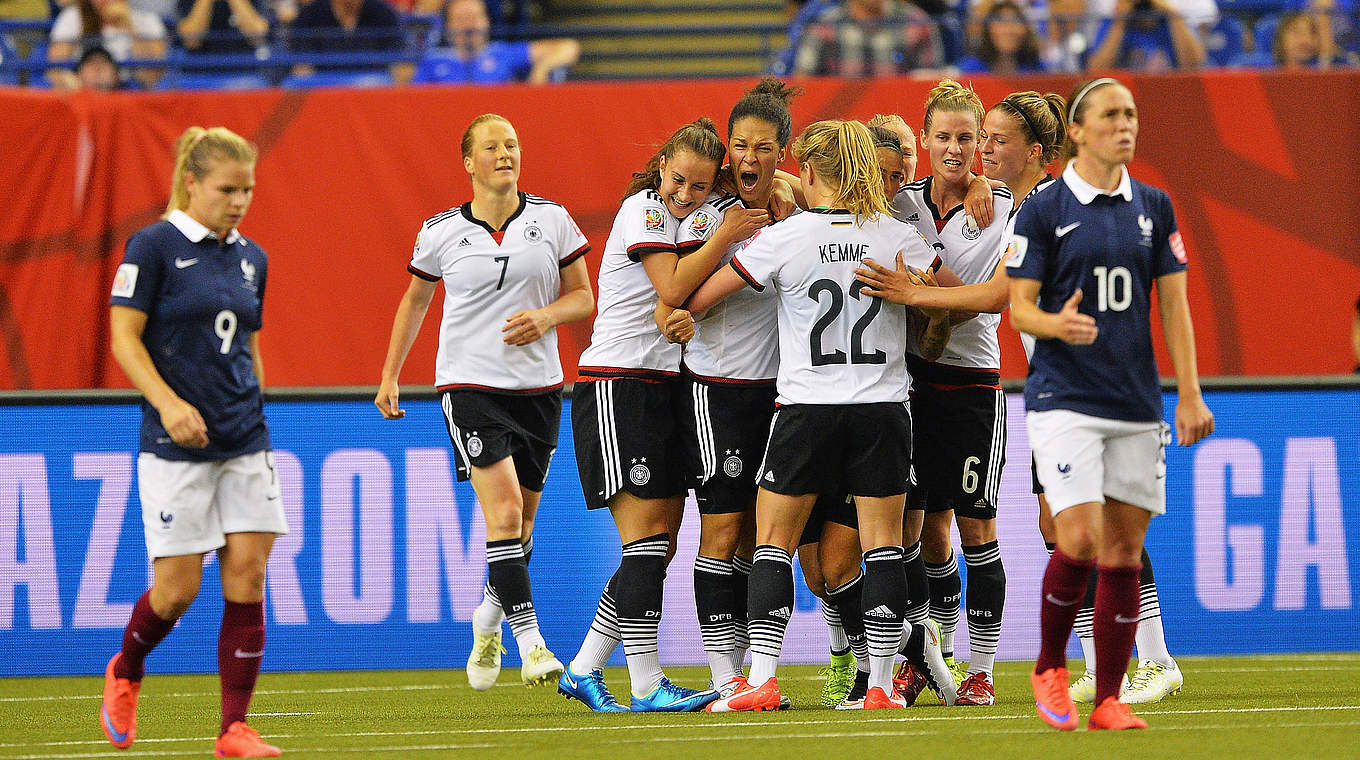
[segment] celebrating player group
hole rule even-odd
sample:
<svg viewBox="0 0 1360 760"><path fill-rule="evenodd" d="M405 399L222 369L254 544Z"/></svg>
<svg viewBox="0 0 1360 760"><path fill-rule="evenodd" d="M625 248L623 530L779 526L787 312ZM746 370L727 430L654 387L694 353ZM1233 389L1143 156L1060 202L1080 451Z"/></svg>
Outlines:
<svg viewBox="0 0 1360 760"><path fill-rule="evenodd" d="M473 120L461 142L473 200L425 220L416 239L375 402L386 419L402 418L398 377L439 283L445 287L435 375L460 480L470 480L486 519L488 571L466 672L473 689L490 689L500 673L502 621L510 623L526 684L548 683L595 712L765 711L789 708L776 673L794 598L793 557L824 610L831 660L820 703L838 709L906 708L928 689L947 705L989 705L1007 586L995 520L1007 432L997 332L1002 310L1027 337L1026 417L1041 529L1052 555L1041 587L1041 650L1031 677L1038 716L1059 730L1078 726L1074 701L1095 702L1089 729L1145 728L1129 706L1179 691L1183 679L1163 640L1150 562L1141 544L1151 516L1163 512L1166 444L1150 319L1153 291L1178 382L1176 439L1189 446L1214 430L1200 393L1185 282L1186 254L1167 195L1129 177L1139 119L1130 91L1113 78L1084 81L1069 97L1018 91L987 110L972 89L945 79L930 93L919 138L899 116L812 123L795 136L789 108L800 90L766 78L732 106L724 140L708 118L679 127L626 186L593 289L583 257L591 247L563 206L520 190L521 148L513 125L492 113ZM261 408L259 342L265 254L236 232L253 190L254 148L221 128L182 137L171 210L130 242L112 294L114 355L145 397L139 485L155 576L107 669L101 723L116 747L133 743L143 660L195 598L204 552L218 551L227 605L218 649L224 690L219 756L277 755L244 721L264 645L261 581L273 537L287 531ZM585 507L608 510L618 530L622 555L575 657L558 659L540 633L529 576L533 524L559 434L563 377L554 328L593 312L599 308L575 387L571 426ZM665 579L689 490L700 506L700 545L692 573L698 629L712 674L705 689L668 680L657 643ZM627 702L606 684L602 668L621 642L628 668ZM1064 650L1075 625L1086 652L1086 673L1070 684ZM955 660L953 641L961 607L966 609L970 658ZM956 525L968 571L964 591L950 537ZM1131 681L1125 671L1136 638L1140 663ZM930 174L915 182L918 145ZM798 176L777 169L791 151Z"/></svg>

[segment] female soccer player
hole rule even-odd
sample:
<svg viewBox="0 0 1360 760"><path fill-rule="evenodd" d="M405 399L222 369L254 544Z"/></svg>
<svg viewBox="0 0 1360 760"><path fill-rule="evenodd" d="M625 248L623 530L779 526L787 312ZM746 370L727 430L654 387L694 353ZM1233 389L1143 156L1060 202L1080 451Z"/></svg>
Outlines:
<svg viewBox="0 0 1360 760"><path fill-rule="evenodd" d="M732 296L696 322L694 337L685 344L681 369L681 392L677 423L685 457L687 483L693 487L701 518L700 541L694 569L694 591L701 636L710 665L713 684L727 694L740 683L744 653L746 588L749 575L749 544L745 572L737 571L735 562L742 535L752 535L756 486L752 472L762 457L775 402L775 379L778 363L775 302L768 293L752 292ZM726 264L746 240L712 239L720 228L718 216L731 209L733 219L769 209L776 182L776 170L793 135L789 104L800 91L774 78L765 78L733 106L728 121L728 151L732 183L737 195L710 199L681 223L676 243L682 255L704 245L721 247L719 265ZM679 306L690 293L676 293L679 298L666 306Z"/></svg>
<svg viewBox="0 0 1360 760"><path fill-rule="evenodd" d="M258 341L267 271L266 254L236 230L252 201L256 147L225 128L190 127L178 139L170 202L163 220L139 231L129 240L111 292L111 339L113 356L143 397L138 479L147 548L153 563L153 586L138 599L124 633L122 649L111 658L106 669L100 722L109 741L119 748L129 748L137 734L136 710L146 657L190 606L199 591L204 555L216 550L225 604L218 644L222 718L214 753L219 757L261 757L281 754L245 722L264 650L263 592L266 563L276 536L288 532L262 404L263 367Z"/></svg>
<svg viewBox="0 0 1360 760"><path fill-rule="evenodd" d="M490 689L500 672L501 620L508 620L520 651L522 682L533 685L555 681L564 668L547 647L538 627L527 567L534 519L558 437L563 379L554 327L589 316L594 304L584 257L590 246L565 209L554 202L518 191L522 152L513 126L501 116L487 113L474 119L463 135L460 149L473 189L473 200L424 221L408 268L412 278L396 313L375 404L386 419L401 419L398 378L439 282L444 282L445 293L435 374L460 481L471 479L486 520L488 575L485 597L473 616L474 643L466 665L469 683L475 691Z"/></svg>
<svg viewBox="0 0 1360 760"><path fill-rule="evenodd" d="M769 220L766 211L732 214L714 234L714 243L680 259L675 242L681 220L700 207L712 189L725 152L711 119L702 119L678 129L632 180L603 253L599 278L600 304L589 348L582 354L572 410L578 468L588 509L609 507L623 543L620 567L603 591L596 617L577 655L559 679L559 691L598 711L623 711L604 685L601 669L621 638L629 667L632 711L689 711L699 709L718 695L713 691L697 691L674 685L661 670L657 646L665 569L681 519L685 488L680 440L675 426L681 347L668 342L654 322L655 301L679 302L712 271L729 245L746 238Z"/></svg>
<svg viewBox="0 0 1360 760"><path fill-rule="evenodd" d="M929 582L930 615L940 626L941 647L947 662L952 662L953 633L958 617L961 583L950 540L951 524L957 519L969 577L968 597L971 667L957 690L960 704L991 705L994 699L991 671L1000 632L1006 582L994 525L1005 442L1005 402L999 375L998 315L985 314L957 325L940 359L929 363L915 347L907 358L915 382L912 389L917 483L911 494L911 509L925 511L920 548ZM963 202L969 187L984 109L975 92L951 80L942 80L928 98L921 141L931 163L933 175L907 186L897 199L893 215L914 225L965 283L981 283L993 274L1007 239L1009 224L993 224L984 229L966 213ZM997 218L1008 220L1013 202L1009 189L993 188L993 205ZM923 623L921 606L913 605L912 623ZM906 541L913 545L917 536L907 535Z"/></svg>
<svg viewBox="0 0 1360 760"><path fill-rule="evenodd" d="M1096 650L1096 705L1087 727L1096 730L1147 727L1118 696L1139 619L1139 559L1150 516L1165 511L1165 445L1168 439L1150 331L1151 294L1155 280L1164 335L1179 383L1175 430L1181 446L1193 444L1213 432L1214 420L1200 393L1186 289L1185 251L1167 194L1130 178L1125 165L1132 159L1139 125L1132 93L1115 79L1103 78L1082 82L1068 102L1069 136L1076 153L1058 183L1026 204L1017 218L1013 254L1009 259L1013 324L1038 338L1026 385L1027 428L1057 533L1057 545L1044 576L1041 606L1041 651L1031 678L1039 717L1057 729L1075 730L1078 716L1068 689L1064 649L1093 563L1099 570L1093 625Z"/></svg>
<svg viewBox="0 0 1360 760"><path fill-rule="evenodd" d="M905 589L901 544L902 512L910 477L910 415L905 405L910 379L902 358L906 345L906 312L863 299L852 275L857 261L870 257L891 260L900 250L905 261L919 267L930 267L937 258L915 231L890 219L872 137L859 122L825 121L810 125L794 144L804 194L812 208L761 232L693 295L689 307L700 312L747 285L760 292L772 286L778 297L780 361L777 383L779 405L757 478L757 539L748 602L753 664L748 684L710 706L712 712L777 709L781 697L775 671L793 601L791 557L818 493L849 492L855 498L865 563L863 606L871 669L866 707L903 706L892 694L891 668L901 637ZM949 329L943 320L933 320L936 331Z"/></svg>

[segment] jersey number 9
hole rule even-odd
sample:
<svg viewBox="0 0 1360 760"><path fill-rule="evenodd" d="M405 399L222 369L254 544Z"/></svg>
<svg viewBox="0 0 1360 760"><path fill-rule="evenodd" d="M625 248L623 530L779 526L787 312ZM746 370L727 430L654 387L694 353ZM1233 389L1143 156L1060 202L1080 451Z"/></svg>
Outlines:
<svg viewBox="0 0 1360 760"><path fill-rule="evenodd" d="M219 351L224 354L229 354L238 324L238 318L232 310L222 310L216 316L214 320L215 333L222 341Z"/></svg>
<svg viewBox="0 0 1360 760"><path fill-rule="evenodd" d="M838 283L830 279L821 279L812 283L807 294L808 298L821 304L822 293L829 296L829 308L815 321L809 336L812 367L847 363L846 353L838 349L828 353L822 352L822 334L839 316L845 305L845 298ZM882 309L882 300L870 297L868 308L852 327L849 364L886 364L886 353L881 350L866 352L862 346L863 333ZM849 288L849 295L856 300L862 299L860 292L865 283L856 280Z"/></svg>

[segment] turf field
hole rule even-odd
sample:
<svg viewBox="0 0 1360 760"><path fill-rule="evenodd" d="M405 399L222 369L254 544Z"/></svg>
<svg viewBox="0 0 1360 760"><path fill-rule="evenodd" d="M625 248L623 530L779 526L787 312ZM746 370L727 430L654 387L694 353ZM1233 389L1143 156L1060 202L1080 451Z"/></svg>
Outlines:
<svg viewBox="0 0 1360 760"><path fill-rule="evenodd" d="M1182 694L1139 710L1153 726L1150 731L1115 734L1057 733L1034 718L1024 663L1002 663L998 676L999 703L991 708L949 708L919 705L904 711L836 712L815 707L821 684L814 667L785 667L780 681L795 709L777 714L594 715L545 687L532 691L511 680L508 669L498 686L483 694L470 691L460 671L264 673L254 700L251 723L290 757L493 758L642 758L646 760L779 757L789 760L925 757L1046 760L1067 757L1151 760L1157 758L1360 758L1360 654L1182 659L1187 685ZM0 758L210 757L218 712L216 676L151 676L142 688L138 742L125 753L107 744L97 723L101 678L6 679L0 682ZM678 682L696 684L707 678L707 669L674 667L670 673ZM617 691L626 693L626 671L614 667L606 675Z"/></svg>

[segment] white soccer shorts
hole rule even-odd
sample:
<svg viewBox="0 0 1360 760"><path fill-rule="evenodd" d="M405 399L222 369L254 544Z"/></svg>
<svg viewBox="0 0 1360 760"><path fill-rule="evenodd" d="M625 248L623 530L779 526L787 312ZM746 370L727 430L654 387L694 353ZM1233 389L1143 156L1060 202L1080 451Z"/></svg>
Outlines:
<svg viewBox="0 0 1360 760"><path fill-rule="evenodd" d="M1165 513L1165 447L1169 441L1169 427L1163 422L1134 422L1097 417L1068 410L1027 412L1026 425L1038 472L1051 512L1055 514L1074 505L1091 502L1105 503L1107 497L1142 508L1156 515Z"/></svg>
<svg viewBox="0 0 1360 760"><path fill-rule="evenodd" d="M224 547L226 534L246 532L287 533L288 529L272 451L260 451L221 461L171 461L143 451L138 458L138 489L141 502L146 545L150 558L202 554Z"/></svg>

